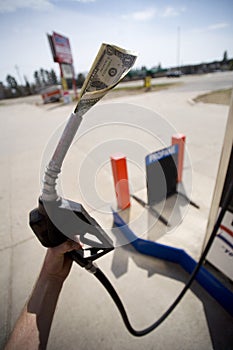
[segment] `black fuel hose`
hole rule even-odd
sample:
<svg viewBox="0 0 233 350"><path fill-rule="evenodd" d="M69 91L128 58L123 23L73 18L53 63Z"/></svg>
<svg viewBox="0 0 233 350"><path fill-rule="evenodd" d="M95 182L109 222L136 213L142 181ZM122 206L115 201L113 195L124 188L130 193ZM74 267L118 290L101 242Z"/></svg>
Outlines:
<svg viewBox="0 0 233 350"><path fill-rule="evenodd" d="M101 270L97 267L95 274L94 272L95 277L99 280L106 289L112 298L116 305L123 319L125 325L129 332L133 335L138 337L143 336L149 333L157 328L171 313L182 299L186 292L189 288L196 277L207 255L215 237L220 226L225 213L228 207L233 196L233 181L225 197L222 207L207 244L198 262L189 279L184 287L178 296L168 309L162 315L159 319L150 326L142 330L136 330L132 327L130 323L126 312L123 304L120 298L112 285L108 279Z"/></svg>

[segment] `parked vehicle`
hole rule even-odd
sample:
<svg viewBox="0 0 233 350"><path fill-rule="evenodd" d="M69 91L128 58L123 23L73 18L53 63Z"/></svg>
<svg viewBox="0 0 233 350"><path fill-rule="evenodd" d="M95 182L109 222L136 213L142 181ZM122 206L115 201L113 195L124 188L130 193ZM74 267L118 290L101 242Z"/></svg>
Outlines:
<svg viewBox="0 0 233 350"><path fill-rule="evenodd" d="M55 85L53 86L47 87L41 91L41 95L44 103L55 102L59 102L62 97L62 93L61 86L57 85Z"/></svg>
<svg viewBox="0 0 233 350"><path fill-rule="evenodd" d="M166 76L170 78L171 77L179 77L183 74L182 73L180 70L176 70L172 71L174 70L169 70L168 72L167 70Z"/></svg>

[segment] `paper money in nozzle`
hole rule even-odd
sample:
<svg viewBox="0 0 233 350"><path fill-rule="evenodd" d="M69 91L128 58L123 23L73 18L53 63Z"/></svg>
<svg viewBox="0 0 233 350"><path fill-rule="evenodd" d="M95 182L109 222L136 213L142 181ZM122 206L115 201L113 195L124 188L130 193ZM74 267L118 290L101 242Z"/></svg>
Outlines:
<svg viewBox="0 0 233 350"><path fill-rule="evenodd" d="M102 44L100 49L92 66L88 74L81 90L80 95L79 101L75 109L75 113L79 115L83 115L85 113L109 91L113 88L122 80L132 67L136 60L137 54L127 50L125 50L114 45Z"/></svg>
<svg viewBox="0 0 233 350"><path fill-rule="evenodd" d="M79 100L74 111L71 115L68 121L58 144L45 172L42 191L42 199L50 201L55 200L58 196L55 189L57 177L61 170L62 163L82 120L82 116L93 106L109 91L113 88L123 79L133 66L137 58L137 54L110 44L102 44L99 51L85 80L81 90Z"/></svg>

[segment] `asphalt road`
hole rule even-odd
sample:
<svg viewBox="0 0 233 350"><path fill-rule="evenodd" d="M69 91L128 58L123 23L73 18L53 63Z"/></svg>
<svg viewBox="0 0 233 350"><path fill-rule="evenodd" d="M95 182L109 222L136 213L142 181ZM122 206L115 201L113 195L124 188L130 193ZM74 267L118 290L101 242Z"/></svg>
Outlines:
<svg viewBox="0 0 233 350"><path fill-rule="evenodd" d="M198 75L185 75L178 78L169 78L165 77L161 78L155 78L151 80L152 84L180 83L182 84L168 90L178 91L180 92L199 91L208 91L224 89L231 88L233 87L233 72L217 72L213 73ZM143 85L143 80L138 80L140 81L128 82L122 83L118 85L119 87L130 86L138 86Z"/></svg>
<svg viewBox="0 0 233 350"><path fill-rule="evenodd" d="M225 89L233 87L233 72L218 72L214 73L211 73L203 75L191 76L183 76L180 81L184 83L183 85L175 88L176 91L209 91Z"/></svg>

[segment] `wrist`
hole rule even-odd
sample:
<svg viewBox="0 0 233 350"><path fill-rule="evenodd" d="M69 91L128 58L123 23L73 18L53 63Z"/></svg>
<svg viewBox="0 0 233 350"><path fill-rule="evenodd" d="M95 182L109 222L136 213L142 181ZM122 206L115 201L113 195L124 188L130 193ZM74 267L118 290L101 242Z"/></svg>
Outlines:
<svg viewBox="0 0 233 350"><path fill-rule="evenodd" d="M43 309L46 304L46 308L50 308L56 305L57 301L58 298L64 282L62 279L46 274L48 273L41 272L37 280L35 285L31 296L28 303L28 311L37 314L37 316L41 314L41 311L43 314Z"/></svg>
<svg viewBox="0 0 233 350"><path fill-rule="evenodd" d="M62 276L54 274L52 274L48 272L47 271L42 269L38 278L38 281L41 283L51 284L57 285L62 287L63 284L66 278Z"/></svg>

